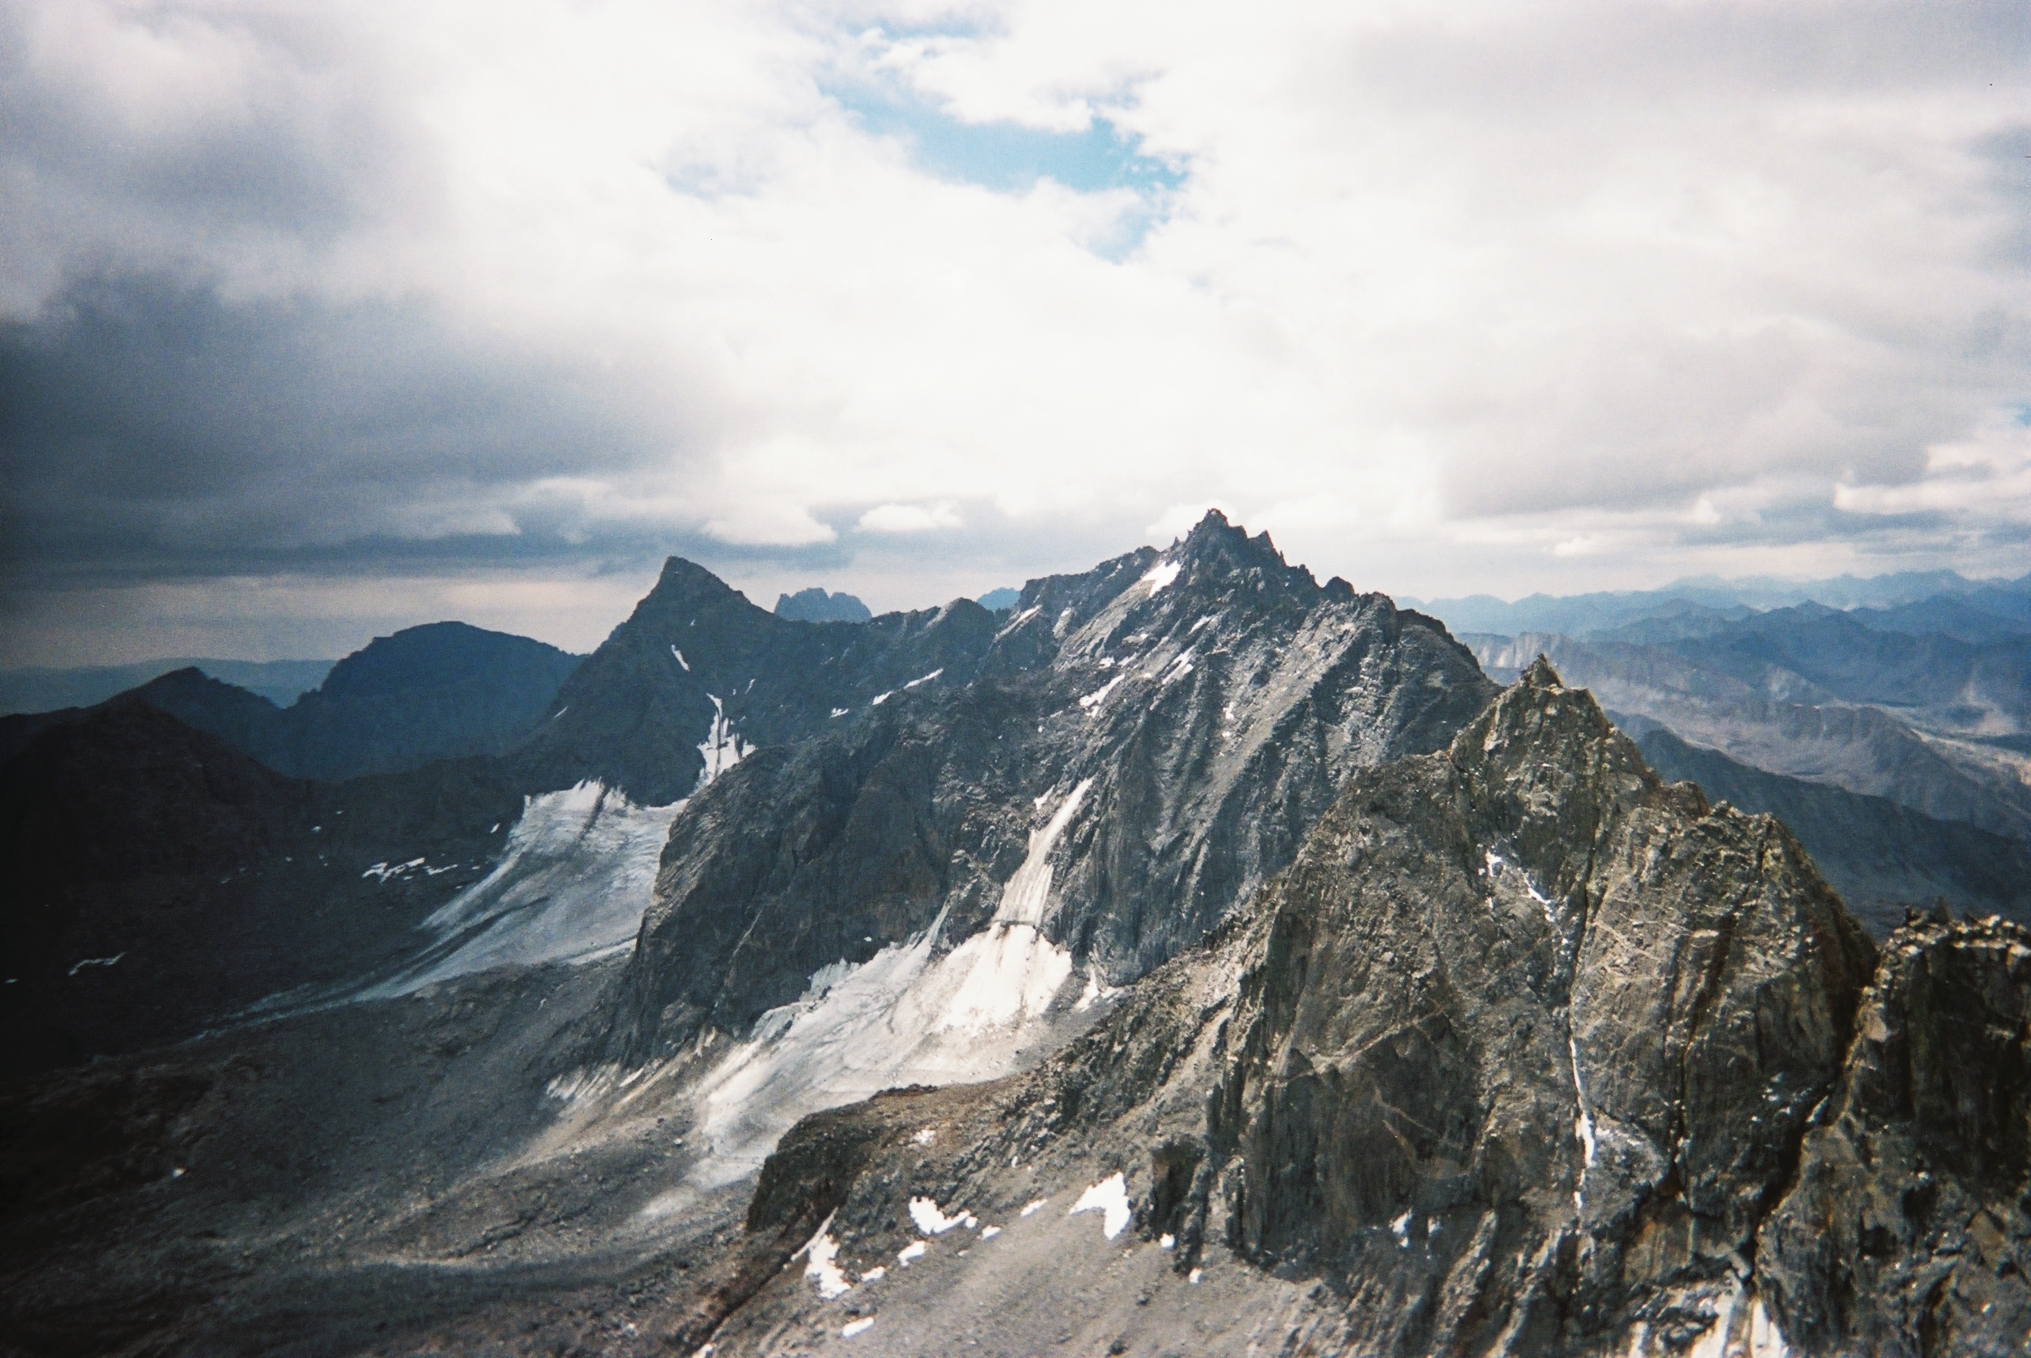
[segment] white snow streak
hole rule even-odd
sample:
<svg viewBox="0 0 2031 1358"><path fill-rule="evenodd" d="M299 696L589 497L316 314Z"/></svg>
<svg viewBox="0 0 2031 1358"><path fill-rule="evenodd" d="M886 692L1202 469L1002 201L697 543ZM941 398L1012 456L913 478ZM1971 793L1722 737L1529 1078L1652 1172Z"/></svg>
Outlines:
<svg viewBox="0 0 2031 1358"><path fill-rule="evenodd" d="M935 680L941 676L943 672L942 667L916 679L908 682L903 686L906 690L915 688Z"/></svg>
<svg viewBox="0 0 2031 1358"><path fill-rule="evenodd" d="M872 699L871 706L878 706L885 702L889 697L893 696L894 690L883 692Z"/></svg>
<svg viewBox="0 0 2031 1358"><path fill-rule="evenodd" d="M716 710L705 741L697 746L704 761L696 787L701 790L752 752L756 747L745 742L732 728L725 715L722 700L715 695L707 694Z"/></svg>
<svg viewBox="0 0 2031 1358"><path fill-rule="evenodd" d="M852 1338L864 1332L874 1324L874 1317L864 1317L847 1323L840 1331L842 1338Z"/></svg>
<svg viewBox="0 0 2031 1358"><path fill-rule="evenodd" d="M121 953L108 957L90 958L82 959L77 962L69 969L67 976L75 977L80 970L87 967L110 967L118 963L127 954L123 950Z"/></svg>
<svg viewBox="0 0 2031 1358"><path fill-rule="evenodd" d="M1088 1188L1069 1211L1067 1217L1089 1211L1101 1211L1103 1215L1103 1235L1110 1240L1115 1238L1127 1225L1133 1214L1126 1189L1124 1175L1118 1172L1108 1178Z"/></svg>
<svg viewBox="0 0 2031 1358"><path fill-rule="evenodd" d="M1569 1018L1566 1033L1566 1055L1572 1064L1572 1099L1580 1111L1572 1124L1572 1129L1586 1149L1586 1163L1580 1164L1580 1186L1572 1195L1572 1207L1586 1209L1586 1172L1594 1166L1594 1115L1586 1110L1586 1084L1580 1083L1580 1044L1572 1032Z"/></svg>
<svg viewBox="0 0 2031 1358"><path fill-rule="evenodd" d="M673 656L687 674L691 669L682 652L673 643L670 647Z"/></svg>
<svg viewBox="0 0 2031 1358"><path fill-rule="evenodd" d="M1020 1216L1026 1218L1032 1215L1047 1205L1047 1200L1032 1200L1020 1209Z"/></svg>
<svg viewBox="0 0 2031 1358"><path fill-rule="evenodd" d="M1092 711L1096 711L1111 691L1127 677L1126 673L1117 675L1097 690L1078 699L1080 707Z"/></svg>
<svg viewBox="0 0 2031 1358"><path fill-rule="evenodd" d="M1555 903L1540 891L1530 877L1521 867L1516 867L1515 871L1526 892L1542 909L1548 923L1557 926ZM1506 869L1512 867L1503 856L1491 850L1484 850L1485 873L1492 882L1500 878Z"/></svg>
<svg viewBox="0 0 2031 1358"><path fill-rule="evenodd" d="M814 1280L821 1299L831 1300L850 1290L852 1286L836 1263L840 1244L828 1233L834 1214L829 1214L812 1239L792 1257L808 1256L805 1276Z"/></svg>
<svg viewBox="0 0 2031 1358"><path fill-rule="evenodd" d="M1413 1214L1408 1211L1390 1222L1390 1230L1397 1238L1401 1247L1407 1249L1410 1243L1409 1238L1409 1227Z"/></svg>
<svg viewBox="0 0 2031 1358"><path fill-rule="evenodd" d="M1149 597L1153 597L1160 591L1174 582L1181 570L1180 564L1173 562L1160 562L1154 566L1141 578L1141 582L1149 584Z"/></svg>
<svg viewBox="0 0 2031 1358"><path fill-rule="evenodd" d="M361 874L362 878L374 877L385 883L392 879L396 879L426 864L427 858L419 858L404 863L392 865L385 861L379 862L369 867Z"/></svg>
<svg viewBox="0 0 2031 1358"><path fill-rule="evenodd" d="M906 1267L914 1260L924 1257L927 1251L926 1241L918 1240L907 1246L898 1253L898 1259L901 1264Z"/></svg>

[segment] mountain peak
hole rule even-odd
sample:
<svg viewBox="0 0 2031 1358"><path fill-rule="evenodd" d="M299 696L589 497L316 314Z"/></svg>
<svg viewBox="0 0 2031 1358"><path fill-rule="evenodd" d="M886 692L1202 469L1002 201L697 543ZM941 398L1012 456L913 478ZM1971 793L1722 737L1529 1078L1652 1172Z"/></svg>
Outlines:
<svg viewBox="0 0 2031 1358"><path fill-rule="evenodd" d="M777 616L794 621L819 622L867 622L874 616L864 603L854 595L844 592L828 593L823 587L810 587L793 594L780 594L774 610Z"/></svg>
<svg viewBox="0 0 2031 1358"><path fill-rule="evenodd" d="M1243 582L1251 578L1261 582L1249 588L1268 588L1278 595L1296 591L1307 597L1320 587L1307 569L1289 564L1266 531L1251 536L1243 526L1231 523L1220 510L1210 510L1186 537L1161 554L1161 560L1182 568L1187 583L1212 581Z"/></svg>

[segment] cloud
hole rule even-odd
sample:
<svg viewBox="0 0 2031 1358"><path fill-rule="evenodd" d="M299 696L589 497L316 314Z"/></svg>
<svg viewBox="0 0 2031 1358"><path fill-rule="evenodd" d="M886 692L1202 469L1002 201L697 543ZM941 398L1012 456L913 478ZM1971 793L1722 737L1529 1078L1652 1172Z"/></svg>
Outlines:
<svg viewBox="0 0 2031 1358"><path fill-rule="evenodd" d="M1670 573L2009 566L2031 496L2007 450L1959 467L1938 450L1993 445L2030 384L2031 37L2015 4L1626 3L1269 5L816 3L316 0L282 8L246 0L25 0L0 11L0 471L6 609L61 632L65 593L253 577L601 580L680 550L753 585L843 584L880 606L918 603L1112 555L1190 506L1219 505L1325 575L1425 594L1652 583Z"/></svg>
<svg viewBox="0 0 2031 1358"><path fill-rule="evenodd" d="M1919 479L1899 484L1836 485L1834 506L1845 513L1884 516L1922 516L1966 526L2031 526L2031 429L2019 412L1999 413L1969 439L1928 448L1924 473Z"/></svg>
<svg viewBox="0 0 2031 1358"><path fill-rule="evenodd" d="M918 533L936 529L950 529L964 526L964 520L950 502L927 506L895 503L881 504L860 515L857 525L862 531L886 534Z"/></svg>

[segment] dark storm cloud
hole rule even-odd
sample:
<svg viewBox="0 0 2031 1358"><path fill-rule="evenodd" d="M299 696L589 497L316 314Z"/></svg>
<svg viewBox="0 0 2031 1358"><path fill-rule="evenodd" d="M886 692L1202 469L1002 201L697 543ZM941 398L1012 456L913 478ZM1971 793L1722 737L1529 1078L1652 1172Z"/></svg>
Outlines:
<svg viewBox="0 0 2031 1358"><path fill-rule="evenodd" d="M270 570L501 564L656 552L665 536L590 518L568 489L545 491L549 480L619 472L673 452L661 433L623 423L597 375L481 351L448 335L422 304L367 303L346 307L306 300L229 305L209 290L131 275L76 285L38 320L0 325L0 540L9 587Z"/></svg>

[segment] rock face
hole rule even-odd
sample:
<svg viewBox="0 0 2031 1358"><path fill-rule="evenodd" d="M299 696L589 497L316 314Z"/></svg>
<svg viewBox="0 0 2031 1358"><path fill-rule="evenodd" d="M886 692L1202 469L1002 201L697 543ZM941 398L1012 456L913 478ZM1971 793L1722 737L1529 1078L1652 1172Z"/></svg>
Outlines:
<svg viewBox="0 0 2031 1358"><path fill-rule="evenodd" d="M789 1134L751 1214L747 1275L784 1229L831 1216L824 1245L852 1288L827 1300L786 1270L718 1324L724 1352L787 1352L845 1314L871 1318L883 1352L1012 1352L1052 1341L1040 1328L993 1341L970 1321L970 1299L992 1294L1064 1297L1045 1329L1111 1326L1117 1351L1245 1347L1231 1332L1235 1308L1283 1309L1269 1347L1369 1354L1991 1354L2021 1351L2025 1336L2031 935L2011 924L1919 924L1896 934L1881 957L1779 823L1708 805L1695 787L1663 784L1595 704L1538 664L1444 750L1356 774L1284 872L1207 944L1146 977L1101 1024L1036 1069L968 1090L907 1093L812 1118ZM866 1271L909 1241L917 1197L998 1227L957 1253L927 1241L922 1284ZM1164 1304L1108 1311L1065 1268L1129 1269L1144 1248L1192 1285L1140 1284ZM1138 1232L1086 1263L1077 1206L1118 1192ZM822 1212L786 1189L804 1163ZM1316 1279L1300 1304L1278 1288ZM1040 1207L1062 1225L1021 1226Z"/></svg>
<svg viewBox="0 0 2031 1358"><path fill-rule="evenodd" d="M1836 1076L1873 949L1777 822L1709 809L1692 788L1663 786L1584 692L1563 688L1542 662L1438 758L1405 761L1356 781L1264 903L1267 916L1234 1020L1235 1060L1216 1090L1209 1145L1239 1160L1227 1179L1232 1243L1256 1260L1293 1259L1346 1272L1357 1300L1350 1321L1358 1341L1390 1351L1541 1352L1613 1339L1633 1325L1673 1326L1687 1299L1752 1256L1758 1220L1785 1183L1804 1121Z"/></svg>
<svg viewBox="0 0 2031 1358"><path fill-rule="evenodd" d="M614 1022L612 1054L632 1064L668 1055L708 1029L744 1037L762 1015L805 994L820 968L864 967L919 938L938 954L983 931L1023 942L963 982L973 993L1009 996L996 1021L1039 1013L1080 993L1075 968L1092 989L1134 980L1200 938L1290 857L1351 771L1446 742L1494 691L1437 623L1286 565L1265 536L1252 538L1213 515L1166 554L1145 549L1081 575L1036 580L978 659L976 680L867 695L825 737L752 756L703 792L675 825Z"/></svg>
<svg viewBox="0 0 2031 1358"><path fill-rule="evenodd" d="M656 585L630 616L563 684L543 721L511 759L530 790L552 790L592 779L623 791L638 805L667 805L695 791L708 771L731 765L746 749L795 743L826 729L833 718L911 684L961 685L972 678L996 631L992 615L969 600L956 600L942 609L890 614L856 626L792 621L757 607L699 565L671 557Z"/></svg>
<svg viewBox="0 0 2031 1358"><path fill-rule="evenodd" d="M2022 1353L2031 1345L2031 1100L2031 934L2002 922L1955 924L1935 917L1908 924L1890 939L1861 1009L1857 1036L1841 1078L1808 1136L1795 1183L1762 1234L1759 1276L1787 1333L1805 1350L1905 1355Z"/></svg>

